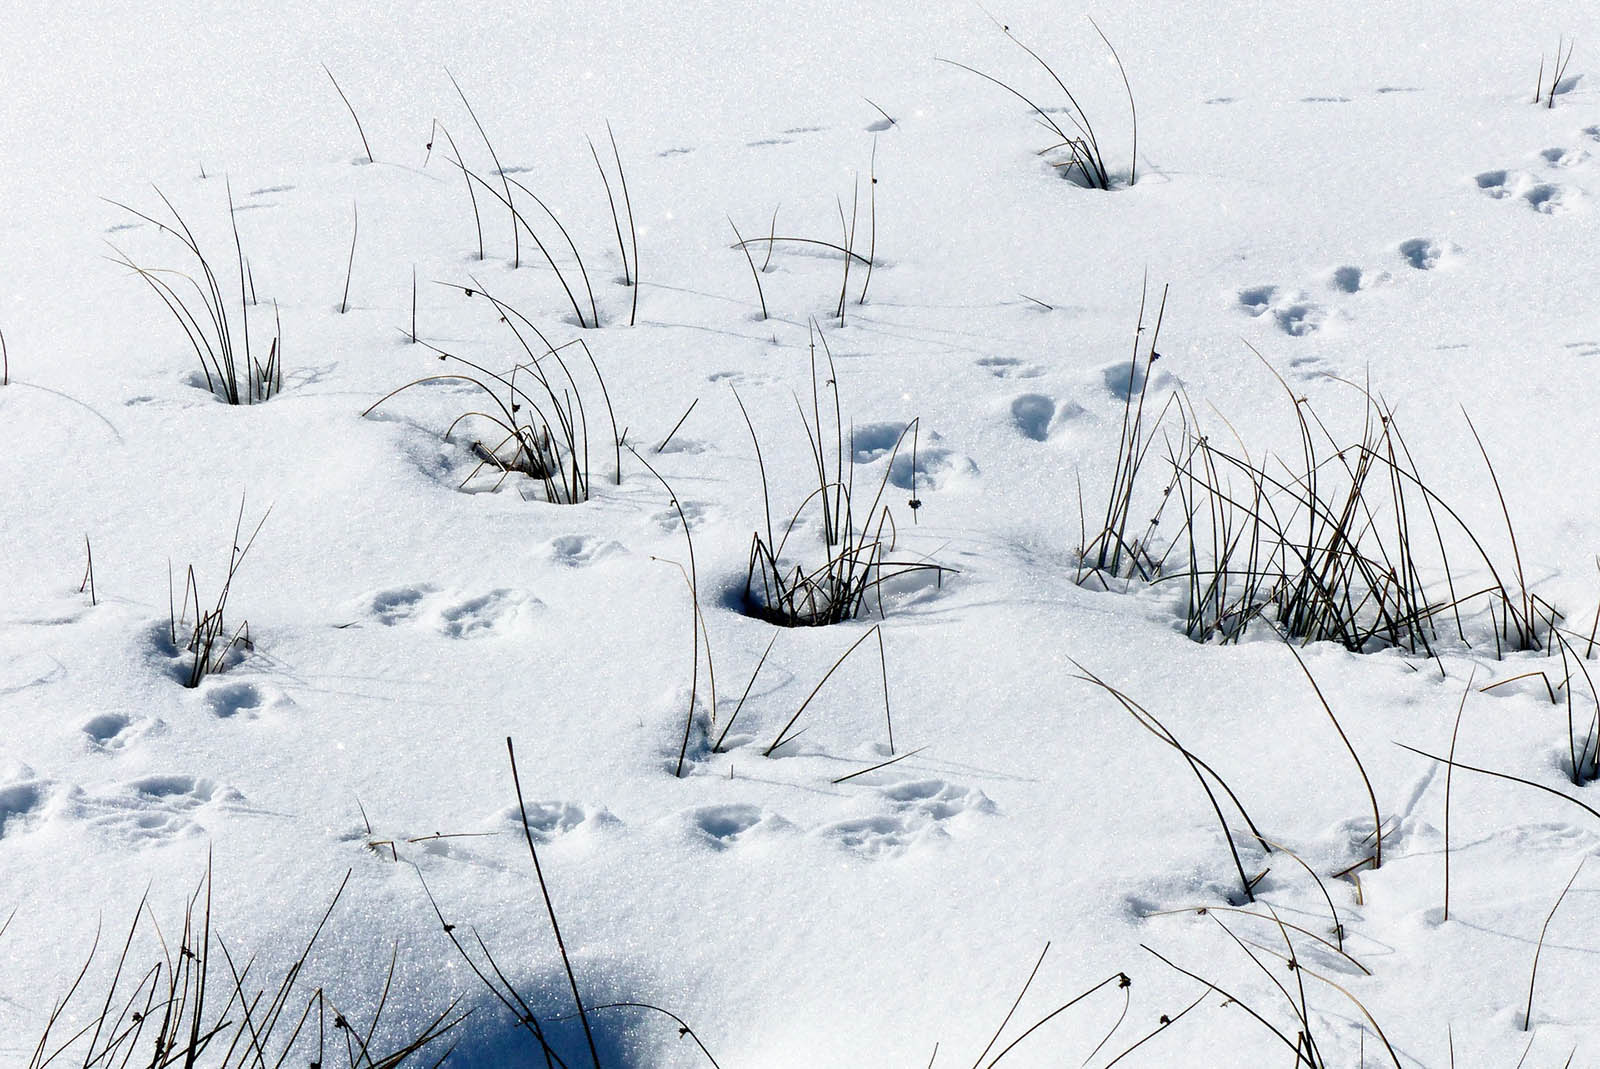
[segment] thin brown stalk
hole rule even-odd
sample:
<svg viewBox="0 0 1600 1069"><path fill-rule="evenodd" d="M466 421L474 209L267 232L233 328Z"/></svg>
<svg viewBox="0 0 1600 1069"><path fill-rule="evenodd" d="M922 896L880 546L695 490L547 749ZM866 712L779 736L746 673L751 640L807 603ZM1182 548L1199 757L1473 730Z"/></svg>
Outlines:
<svg viewBox="0 0 1600 1069"><path fill-rule="evenodd" d="M582 1001L571 962L559 926L547 884L543 876L527 815L516 764L512 739L508 735L506 742L525 840L529 849L553 934L568 978L572 995L591 1055L594 1069L601 1069L601 1063L592 1031Z"/></svg>
<svg viewBox="0 0 1600 1069"><path fill-rule="evenodd" d="M352 206L353 217L352 238L347 266L347 276L339 310L340 314L344 314L349 310L348 298L353 272L353 262L356 248L359 225L359 215L357 202L353 201Z"/></svg>
<svg viewBox="0 0 1600 1069"><path fill-rule="evenodd" d="M755 266L747 243L743 240L730 215L729 222L736 236L737 247L743 251L755 282L762 311L762 320L765 321L768 317L768 310L765 301L759 273Z"/></svg>
<svg viewBox="0 0 1600 1069"><path fill-rule="evenodd" d="M632 296L629 325L635 325L638 305L638 293L641 276L638 251L637 234L627 182L615 136L609 121L607 121L607 132L613 149L614 161L618 171L620 184L623 192L625 209L629 219L629 228L633 265Z"/></svg>
<svg viewBox="0 0 1600 1069"><path fill-rule="evenodd" d="M1455 754L1460 725L1466 702L1476 671L1475 665L1462 695L1453 726L1446 771L1443 826L1444 848L1444 871L1443 920L1449 921L1450 886L1450 822L1453 774L1455 766Z"/></svg>
<svg viewBox="0 0 1600 1069"><path fill-rule="evenodd" d="M358 116L349 99L327 66L323 64L324 69L350 113L357 127L364 149L367 153L367 160L369 164L375 161Z"/></svg>
<svg viewBox="0 0 1600 1069"><path fill-rule="evenodd" d="M447 68L446 72L479 132L489 152L504 186L504 200L509 209L512 203L510 184L505 171L490 140L469 101L453 74ZM513 246L514 252L513 269L520 268L520 239L516 215L513 208Z"/></svg>
<svg viewBox="0 0 1600 1069"><path fill-rule="evenodd" d="M1382 864L1382 821L1374 789L1358 754L1323 694L1319 686L1292 643L1285 642L1285 647L1290 650L1328 715L1357 768L1368 795L1374 817L1374 849L1373 868L1380 868Z"/></svg>
<svg viewBox="0 0 1600 1069"><path fill-rule="evenodd" d="M1524 1019L1524 1031L1531 1031L1532 1012L1537 971L1543 945L1549 926L1582 869L1587 859L1586 854L1579 862L1544 921L1537 944L1531 971L1527 1004Z"/></svg>

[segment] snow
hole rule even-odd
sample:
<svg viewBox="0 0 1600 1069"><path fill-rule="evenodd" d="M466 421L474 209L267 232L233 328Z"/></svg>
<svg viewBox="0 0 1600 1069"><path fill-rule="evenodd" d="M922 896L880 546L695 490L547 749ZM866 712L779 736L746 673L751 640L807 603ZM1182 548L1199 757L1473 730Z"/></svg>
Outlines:
<svg viewBox="0 0 1600 1069"><path fill-rule="evenodd" d="M904 3L475 5L21 2L0 41L9 87L0 120L0 312L12 382L0 388L0 921L0 1064L24 1065L103 924L96 964L59 1037L94 1018L145 888L151 905L129 968L153 965L211 864L214 929L265 978L283 975L350 872L295 1006L321 985L353 1021L368 1020L398 946L384 1028L412 1032L462 998L456 1065L545 1064L449 943L428 894L459 935L475 929L542 1017L573 1010L517 807L504 740L511 736L539 860L585 1002L652 1002L681 1016L723 1067L916 1066L988 1061L1040 1017L1121 972L1003 1056L1006 1068L1108 1062L1197 999L1200 1003L1119 1065L1240 1065L1289 1052L1224 989L1295 1039L1300 980L1326 1065L1392 1064L1363 1007L1406 1065L1531 1065L1594 1057L1596 869L1583 868L1544 937L1530 1032L1522 1029L1535 946L1562 886L1600 842L1594 816L1543 791L1456 768L1451 778L1449 920L1443 919L1445 767L1394 744L1443 755L1468 681L1456 757L1596 804L1569 780L1566 692L1581 741L1596 704L1583 678L1543 651L1496 657L1483 600L1436 658L1315 643L1299 650L1370 778L1385 827L1383 866L1337 877L1369 852L1373 807L1339 731L1269 626L1230 646L1183 636L1179 583L1079 585L1080 489L1092 537L1110 485L1141 293L1169 290L1149 397L1182 391L1211 434L1294 460L1298 396L1349 443L1362 435L1361 381L1391 405L1419 468L1509 573L1512 546L1465 408L1494 463L1528 582L1584 648L1597 599L1593 381L1600 99L1590 67L1600 12L1582 4L1528 12L1498 4L1136 5L1110 11L1021 2L993 13L1056 67L1094 122L1118 187L1106 193L1062 181L1026 105L944 58L996 75L1053 109L1061 94L980 8ZM813 387L830 466L836 395L860 505L884 485L901 558L944 566L897 579L858 621L781 631L740 611L753 532L767 532L755 426L778 530L815 485ZM502 372L525 353L482 292L510 304L557 345L583 339L626 439L669 485L689 524L718 718L683 570L689 551L673 497L614 437L587 360L567 349L589 430L590 501L550 505L534 481L472 473L475 430L443 433L484 397L457 381L394 389L452 369L429 345ZM194 229L238 314L229 196L257 292L250 333L260 359L280 309L285 385L266 404L231 407L208 395L179 325L106 243L145 268L190 268L178 243L111 202L160 213L156 186ZM169 636L168 576L193 564L206 608L226 576L233 525L267 515L228 593L228 633L248 620L251 648L189 690ZM586 330L525 232L518 269L493 163L446 70L458 80L505 168L559 214L587 264L601 327ZM1230 815L1258 902L1246 906L1215 815L1186 760L1080 675L1087 670L1147 708L1236 792L1265 836L1298 854L1264 853ZM594 1013L607 1067L709 1064L664 1016L622 1008ZM731 230L838 241L858 190L856 251L875 226L871 282L856 264L839 325L840 255L815 245L751 246L769 318ZM621 198L606 122L615 132L638 232L638 317L588 136ZM1533 77L1559 34L1579 42L1552 108L1531 104ZM1137 183L1121 79L1086 15L1117 45L1139 107ZM481 176L482 262L466 188L436 118ZM1132 512L1141 529L1168 476L1158 438ZM570 281L572 254L534 203L516 195ZM790 540L798 559L817 561L823 541L814 505ZM570 1066L590 1057L570 1020L551 1023ZM1047 941L1051 948L997 1044L984 1052ZM1469 555L1455 558L1463 592L1488 581ZM1309 935L1227 910L1268 906ZM349 97L372 146L372 163L323 64ZM916 476L894 440L916 419ZM795 740L763 754L801 707ZM740 706L722 753L706 742ZM96 593L80 592L88 538ZM1282 967L1286 936L1306 972Z"/></svg>

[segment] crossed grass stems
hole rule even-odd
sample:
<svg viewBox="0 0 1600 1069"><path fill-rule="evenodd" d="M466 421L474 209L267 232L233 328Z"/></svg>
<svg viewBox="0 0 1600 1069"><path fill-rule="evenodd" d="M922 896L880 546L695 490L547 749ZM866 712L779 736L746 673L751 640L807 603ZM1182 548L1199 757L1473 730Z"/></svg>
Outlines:
<svg viewBox="0 0 1600 1069"><path fill-rule="evenodd" d="M256 404L276 396L283 389L282 326L275 299L273 303L272 336L265 359L257 359L251 340L250 309L258 304L252 270L243 252L230 185L227 196L238 278L237 325L232 311L233 301L225 295L223 284L185 219L159 187L154 189L170 218L164 220L115 201L107 201L179 242L198 271L198 276L178 269L142 267L114 244L111 259L132 271L152 289L182 329L196 357L209 392L230 405Z"/></svg>
<svg viewBox="0 0 1600 1069"><path fill-rule="evenodd" d="M209 675L224 671L236 649L253 649L247 620L230 632L225 617L233 579L271 511L269 507L241 545L245 501L241 498L226 574L215 601L210 608L202 608L197 577L192 564L187 567L182 595L174 604L173 597L173 580L170 561L168 565L169 637L173 649L189 654L190 662L180 679L187 688L196 688Z"/></svg>
<svg viewBox="0 0 1600 1069"><path fill-rule="evenodd" d="M915 512L921 505L915 490L916 454L920 419L913 419L901 430L888 454L885 470L867 510L856 512L854 428L846 435L833 359L826 340L813 324L810 344L811 414L796 394L795 402L806 436L815 485L794 510L779 536L774 525L768 475L754 423L736 390L734 394L751 437L761 477L765 526L753 533L743 604L750 614L780 626L824 626L858 618L875 596L880 616L884 615L883 584L910 574L932 572L937 581L953 569L925 560L892 559L899 536L891 508L883 501L895 463L909 435L912 441L909 507ZM808 514L819 513L824 560L810 566L793 560L789 542ZM817 342L820 338L827 364L826 388L832 391L834 425L831 435L826 431L818 379Z"/></svg>
<svg viewBox="0 0 1600 1069"><path fill-rule="evenodd" d="M1088 188L1107 191L1113 188L1115 174L1108 166L1092 123L1076 97L1051 64L1014 34L1010 27L989 16L1007 38L1042 68L1067 102L1064 108L1047 109L1004 80L961 62L937 57L940 61L969 72L1008 92L1030 108L1037 122L1054 140L1036 153L1042 156L1052 153L1065 153L1065 158L1051 162L1066 178ZM1130 83L1119 53L1091 17L1089 22L1110 53L1120 75L1130 108L1131 148L1128 186L1135 185L1137 173L1137 112ZM1055 117L1057 113L1065 114L1069 129L1061 125Z"/></svg>
<svg viewBox="0 0 1600 1069"><path fill-rule="evenodd" d="M1553 651L1571 643L1559 626L1562 614L1528 587L1514 524L1486 447L1469 417L1466 421L1487 470L1512 549L1512 567L1503 566L1457 510L1426 483L1386 400L1367 384L1334 379L1360 394L1363 413L1359 438L1342 440L1310 404L1272 370L1293 407L1301 455L1292 461L1272 454L1253 455L1229 425L1230 444L1205 433L1195 408L1180 388L1158 409L1149 395L1161 317L1158 309L1149 342L1144 344L1145 306L1142 300L1118 445L1103 521L1093 537L1081 537L1077 581L1109 590L1113 582L1181 583L1184 632L1197 641L1237 642L1253 624L1266 620L1284 638L1297 642L1332 641L1356 653L1391 647L1434 658L1442 635L1472 646L1462 609L1481 602L1488 611L1496 657L1515 651ZM1167 416L1175 411L1179 426L1174 434L1161 433L1169 474L1153 517L1139 530L1133 519L1138 478ZM1450 547L1464 548L1488 574L1487 584L1463 590ZM1159 548L1157 527L1176 500L1178 532ZM1444 591L1437 594L1428 577L1441 575Z"/></svg>
<svg viewBox="0 0 1600 1069"><path fill-rule="evenodd" d="M511 333L521 354L507 373L498 372L484 365L422 341L441 360L467 369L420 377L400 386L369 406L361 415L366 416L404 391L433 382L457 382L472 387L485 403L456 415L441 434L447 442L463 424L489 428L488 438L474 437L467 447L477 462L460 484L462 489L486 472L497 476L490 489L498 489L513 473L528 477L540 488L547 503L572 504L588 501L591 489L588 423L582 390L567 360L575 346L589 366L603 397L613 433L616 483L620 485L623 436L618 434L608 392L594 356L582 338L556 345L525 315L487 291L474 278L472 287L440 282L472 298L482 297Z"/></svg>

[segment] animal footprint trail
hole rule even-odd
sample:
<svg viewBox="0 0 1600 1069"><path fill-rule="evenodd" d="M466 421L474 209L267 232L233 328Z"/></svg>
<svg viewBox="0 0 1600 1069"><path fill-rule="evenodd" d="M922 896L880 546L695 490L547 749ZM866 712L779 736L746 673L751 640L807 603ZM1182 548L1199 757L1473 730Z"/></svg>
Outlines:
<svg viewBox="0 0 1600 1069"><path fill-rule="evenodd" d="M897 856L921 844L949 839L951 823L966 818L994 815L998 808L981 790L965 787L935 778L905 781L875 788L876 802L887 812L835 822L818 829L819 834L860 855L871 857Z"/></svg>
<svg viewBox="0 0 1600 1069"><path fill-rule="evenodd" d="M367 614L383 626L394 626L412 618L420 609L424 601L436 593L437 588L426 583L392 588L375 593L368 601Z"/></svg>
<svg viewBox="0 0 1600 1069"><path fill-rule="evenodd" d="M549 555L553 562L569 567L585 566L626 551L622 544L613 540L605 540L583 535L565 535L553 538L549 546Z"/></svg>
<svg viewBox="0 0 1600 1069"><path fill-rule="evenodd" d="M1482 172L1474 177L1476 188L1491 199L1516 201L1533 210L1546 215L1561 214L1578 206L1584 198L1582 192L1574 187L1555 182L1541 181L1535 176L1524 171L1497 169ZM1550 149L1543 155L1548 160L1555 154L1554 162L1559 166L1572 167L1581 162L1564 150ZM1569 158L1573 162L1561 163Z"/></svg>
<svg viewBox="0 0 1600 1069"><path fill-rule="evenodd" d="M0 840L20 833L32 824L44 806L47 795L48 785L42 781L23 781L0 787Z"/></svg>
<svg viewBox="0 0 1600 1069"><path fill-rule="evenodd" d="M93 745L99 748L109 748L130 725L130 718L120 714L104 714L94 717L85 723L81 729Z"/></svg>
<svg viewBox="0 0 1600 1069"><path fill-rule="evenodd" d="M1325 309L1302 294L1284 292L1274 285L1252 286L1238 291L1237 304L1248 314L1257 318L1268 315L1281 331L1293 337L1309 335L1321 327L1326 317Z"/></svg>
<svg viewBox="0 0 1600 1069"><path fill-rule="evenodd" d="M543 608L543 601L524 592L508 588L496 588L480 595L466 596L444 592L429 584L412 584L379 591L366 599L362 614L381 625L388 627L404 625L419 626L453 639L486 638L517 631L531 613ZM583 541L565 544L581 558L572 563L580 563L599 554L599 550L583 555ZM559 546L553 547L553 556L561 553Z"/></svg>
<svg viewBox="0 0 1600 1069"><path fill-rule="evenodd" d="M207 778L183 774L156 774L129 781L109 791L91 794L75 788L72 800L74 815L95 831L115 840L133 846L204 833L201 818L204 812L238 811L243 807L244 796L235 789Z"/></svg>
<svg viewBox="0 0 1600 1069"><path fill-rule="evenodd" d="M687 816L691 827L706 844L717 850L725 850L736 844L788 829L793 826L782 817L750 804L733 803L700 807L690 811Z"/></svg>
<svg viewBox="0 0 1600 1069"><path fill-rule="evenodd" d="M576 833L592 832L622 826L622 821L604 807L560 801L529 801L525 808L510 806L500 811L495 823L509 827L519 835L523 833L525 812L527 830L537 844L546 845Z"/></svg>
<svg viewBox="0 0 1600 1069"><path fill-rule="evenodd" d="M442 634L458 639L492 634L510 625L528 599L507 589L498 589L445 606L439 610L439 629Z"/></svg>
<svg viewBox="0 0 1600 1069"><path fill-rule="evenodd" d="M252 718L269 707L292 704L289 698L276 688L266 684L234 680L213 687L205 694L205 703L209 711L219 719Z"/></svg>
<svg viewBox="0 0 1600 1069"><path fill-rule="evenodd" d="M1032 440L1042 442L1048 440L1051 423L1056 413L1056 405L1053 399L1044 394L1023 394L1014 399L1011 405L1011 414L1014 425L1023 436Z"/></svg>
<svg viewBox="0 0 1600 1069"><path fill-rule="evenodd" d="M1432 270L1444 264L1453 253L1453 248L1427 238L1413 238L1401 242L1397 247L1399 255L1412 269L1422 271Z"/></svg>
<svg viewBox="0 0 1600 1069"><path fill-rule="evenodd" d="M995 356L981 358L975 363L997 379L1020 378L1035 378L1042 374L1041 369L1036 366L1024 364L1019 358Z"/></svg>
<svg viewBox="0 0 1600 1069"><path fill-rule="evenodd" d="M955 451L943 444L945 440L939 432L929 429L920 431L914 444L910 434L902 436L907 427L904 423L880 422L856 426L851 432L851 456L857 465L868 465L893 454L888 479L890 485L903 490L939 490L977 473L977 465L971 458Z"/></svg>
<svg viewBox="0 0 1600 1069"><path fill-rule="evenodd" d="M1361 268L1351 265L1347 265L1336 268L1330 277L1330 283L1334 289L1342 293L1351 294L1359 292L1363 287L1365 278Z"/></svg>
<svg viewBox="0 0 1600 1069"><path fill-rule="evenodd" d="M141 738L163 732L167 725L160 718L138 717L118 712L95 715L81 725L80 729L90 750L106 754L118 753L129 747Z"/></svg>

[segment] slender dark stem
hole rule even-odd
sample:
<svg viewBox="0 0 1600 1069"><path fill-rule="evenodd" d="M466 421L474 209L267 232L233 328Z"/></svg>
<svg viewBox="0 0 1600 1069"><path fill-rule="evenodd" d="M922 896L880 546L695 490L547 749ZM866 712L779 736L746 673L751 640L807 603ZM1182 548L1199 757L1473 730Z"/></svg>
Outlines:
<svg viewBox="0 0 1600 1069"><path fill-rule="evenodd" d="M1587 858L1587 854L1580 860L1546 918L1541 928L1541 932L1537 943L1531 971L1528 998L1524 1021L1524 1031L1530 1031L1537 970L1543 944L1548 928L1560 906L1576 880Z"/></svg>
<svg viewBox="0 0 1600 1069"><path fill-rule="evenodd" d="M800 718L804 711L819 692L831 676L860 645L875 632L879 630L880 625L874 625L873 629L859 637L832 666L785 725L771 745L763 752L763 756L769 756L779 747L793 738L788 732Z"/></svg>
<svg viewBox="0 0 1600 1069"><path fill-rule="evenodd" d="M865 768L830 781L834 786L858 777L894 764L923 752L927 747L920 747Z"/></svg>
<svg viewBox="0 0 1600 1069"><path fill-rule="evenodd" d="M1453 767L1458 767L1468 771L1525 785L1562 799L1577 806L1600 820L1600 811L1579 800L1558 790L1532 780L1510 774L1474 766L1437 756L1397 741L1395 745L1425 758Z"/></svg>
<svg viewBox="0 0 1600 1069"><path fill-rule="evenodd" d="M763 322L768 318L768 312L760 279L760 275L753 262L753 258L749 250L748 245L742 238L737 227L729 216L729 223L735 234L737 245L745 254L758 292L758 298L761 305Z"/></svg>
<svg viewBox="0 0 1600 1069"><path fill-rule="evenodd" d="M878 181L875 171L877 140L874 138L869 168L869 243L867 271L858 300L858 305L864 304L870 282L875 261L876 229L875 192Z"/></svg>
<svg viewBox="0 0 1600 1069"><path fill-rule="evenodd" d="M896 120L877 104L868 98L862 98L887 121L892 126L897 125Z"/></svg>
<svg viewBox="0 0 1600 1069"><path fill-rule="evenodd" d="M1137 158L1137 113L1131 88L1126 71L1115 48L1091 16L1089 20L1097 33L1110 51L1117 66L1124 84L1130 107L1132 142L1129 186L1135 185L1136 180Z"/></svg>
<svg viewBox="0 0 1600 1069"><path fill-rule="evenodd" d="M615 137L608 120L607 130L613 149L614 157L624 198L625 209L629 220L629 228L633 265L633 291L629 325L635 325L638 303L638 288L641 275L639 265L637 235L626 178Z"/></svg>
<svg viewBox="0 0 1600 1069"><path fill-rule="evenodd" d="M352 203L353 215L352 239L347 267L347 277L339 310L342 315L348 311L348 296L353 273L353 261L356 249L359 224L358 206L354 200ZM413 338L415 338L415 332L413 328Z"/></svg>
<svg viewBox="0 0 1600 1069"><path fill-rule="evenodd" d="M776 221L782 203L775 206L770 225L767 252L761 270L764 274L769 268L774 245L776 241Z"/></svg>
<svg viewBox="0 0 1600 1069"><path fill-rule="evenodd" d="M1047 941L1041 953L1012 1006L1001 1022L995 1033L973 1064L972 1069L978 1069L989 1052L997 1041L1025 995L1030 986L1050 948L1051 944Z"/></svg>
<svg viewBox="0 0 1600 1069"><path fill-rule="evenodd" d="M1450 821L1453 773L1455 766L1456 745L1461 721L1467 697L1470 692L1476 669L1475 665L1463 692L1453 726L1446 770L1443 827L1444 849L1444 871L1443 920L1448 921L1449 917L1450 887Z"/></svg>
<svg viewBox="0 0 1600 1069"><path fill-rule="evenodd" d="M80 593L84 592L86 586L91 597L91 605L97 605L94 576L92 553L92 548L88 534L86 532L85 541L86 557L87 561L84 579L80 586Z"/></svg>
<svg viewBox="0 0 1600 1069"><path fill-rule="evenodd" d="M1374 851L1373 868L1380 868L1382 864L1382 851L1383 827L1378 804L1373 786L1354 747L1321 691L1317 683L1292 643L1285 642L1285 646L1290 650L1328 715L1357 768L1368 794L1374 817Z"/></svg>
<svg viewBox="0 0 1600 1069"><path fill-rule="evenodd" d="M512 739L508 735L506 742L522 825L551 926L567 975L574 1000L589 1048L595 1069L600 1069L601 1064L596 1045L581 998L573 969L559 926L549 891L543 875L529 824L516 764Z"/></svg>
<svg viewBox="0 0 1600 1069"><path fill-rule="evenodd" d="M666 446L672 439L692 412L698 403L698 398L697 396L685 412L675 424L669 433L655 449L654 452L658 454L662 452Z"/></svg>
<svg viewBox="0 0 1600 1069"><path fill-rule="evenodd" d="M513 218L513 244L514 252L513 269L520 268L520 237L517 225L518 221L512 203L510 184L505 171L490 140L464 92L447 67L446 72L484 141L504 186L505 200L508 208L512 208Z"/></svg>
<svg viewBox="0 0 1600 1069"><path fill-rule="evenodd" d="M815 245L827 248L840 252L862 264L869 264L867 258L841 245L824 240L801 237L774 236L764 238L753 238L748 241L752 244L765 242L770 246L776 242L789 242Z"/></svg>
<svg viewBox="0 0 1600 1069"><path fill-rule="evenodd" d="M478 257L480 261L485 259L485 253L481 217L472 183L473 177L466 167L459 151L447 127L440 124L440 129L445 135L455 156L455 162L458 168L462 171L474 217L479 250Z"/></svg>
<svg viewBox="0 0 1600 1069"><path fill-rule="evenodd" d="M350 113L356 125L368 157L367 162L371 164L375 161L358 117L351 103L339 84L325 64L323 64L323 69L330 79Z"/></svg>
<svg viewBox="0 0 1600 1069"><path fill-rule="evenodd" d="M624 286L632 286L632 281L626 247L623 240L617 208L607 175L600 161L592 139L586 138L593 159L603 182L619 248L619 255L624 271Z"/></svg>

